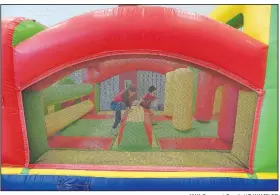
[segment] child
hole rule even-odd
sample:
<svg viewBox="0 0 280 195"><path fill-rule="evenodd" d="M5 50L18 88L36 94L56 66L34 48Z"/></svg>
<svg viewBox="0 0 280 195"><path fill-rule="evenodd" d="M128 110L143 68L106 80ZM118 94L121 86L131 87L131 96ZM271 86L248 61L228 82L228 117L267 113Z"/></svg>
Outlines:
<svg viewBox="0 0 280 195"><path fill-rule="evenodd" d="M150 111L152 102L156 100L156 87L152 86L150 86L148 90L148 93L144 95L140 104L143 108L148 109L149 109L149 113L151 117L152 121L152 122L155 126L154 119L154 115L152 111L151 110Z"/></svg>
<svg viewBox="0 0 280 195"><path fill-rule="evenodd" d="M116 95L113 99L111 103L111 109L115 111L115 120L112 128L112 132L115 136L117 133L117 127L118 125L121 121L121 110L124 110L125 106L126 106L128 110L131 106L131 99L136 93L136 88L134 85L130 85L129 87Z"/></svg>

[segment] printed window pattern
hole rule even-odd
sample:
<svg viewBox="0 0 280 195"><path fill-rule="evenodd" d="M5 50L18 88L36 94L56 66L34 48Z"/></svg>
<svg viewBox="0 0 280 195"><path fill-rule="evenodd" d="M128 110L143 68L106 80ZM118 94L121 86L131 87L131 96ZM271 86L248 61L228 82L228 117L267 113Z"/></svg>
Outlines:
<svg viewBox="0 0 280 195"><path fill-rule="evenodd" d="M100 110L103 111L107 111L111 110L110 105L111 102L114 96L118 93L119 93L119 76L117 75L105 81L101 82L100 87Z"/></svg>

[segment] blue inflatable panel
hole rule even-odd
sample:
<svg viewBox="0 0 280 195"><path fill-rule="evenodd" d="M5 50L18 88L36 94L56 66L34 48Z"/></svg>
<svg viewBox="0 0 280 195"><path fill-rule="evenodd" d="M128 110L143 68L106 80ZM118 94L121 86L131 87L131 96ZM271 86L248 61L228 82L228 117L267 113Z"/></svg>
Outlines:
<svg viewBox="0 0 280 195"><path fill-rule="evenodd" d="M95 191L122 190L167 190L181 190L204 191L247 191L274 191L278 190L278 180L264 180L252 179L230 178L181 178L183 179L175 178L154 178L156 179L148 178L108 178L82 177L70 176L56 176L34 175L2 175L2 190L5 191L14 190L12 191L21 190L42 190L46 191L63 190Z"/></svg>

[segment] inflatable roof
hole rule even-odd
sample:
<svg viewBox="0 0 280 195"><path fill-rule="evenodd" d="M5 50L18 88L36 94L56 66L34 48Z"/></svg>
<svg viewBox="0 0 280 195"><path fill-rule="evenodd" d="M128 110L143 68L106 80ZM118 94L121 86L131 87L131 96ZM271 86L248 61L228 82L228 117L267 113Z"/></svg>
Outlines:
<svg viewBox="0 0 280 195"><path fill-rule="evenodd" d="M278 189L277 162L277 71L277 5L228 5L218 6L210 16L210 18L196 14L183 12L172 8L141 6L132 6L96 11L77 16L51 27L46 27L34 20L21 17L2 19L2 134L1 139L2 159L2 190L136 190L274 190ZM134 70L145 70L165 74L169 72L187 65L219 75L232 81L257 94L257 99L251 142L247 143L250 147L246 165L243 169L200 167L177 167L129 166L66 164L37 164L31 161L31 147L28 132L27 110L23 104L23 91L28 90L35 92L47 88L74 71L83 68L95 71L96 75L92 82L99 83L117 74ZM244 27L244 33L237 29ZM93 89L87 88L86 94ZM90 103L84 107L92 107Z"/></svg>

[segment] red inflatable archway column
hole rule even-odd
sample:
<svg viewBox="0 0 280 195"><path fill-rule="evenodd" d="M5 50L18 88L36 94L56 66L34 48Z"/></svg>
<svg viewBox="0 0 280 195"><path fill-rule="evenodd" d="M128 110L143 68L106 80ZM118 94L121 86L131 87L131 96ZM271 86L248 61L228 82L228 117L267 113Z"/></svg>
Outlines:
<svg viewBox="0 0 280 195"><path fill-rule="evenodd" d="M225 84L227 85L223 85L222 100L221 106L218 123L218 135L220 139L230 145L232 145L234 136L236 118L238 102L238 98L239 92L238 88L236 86Z"/></svg>
<svg viewBox="0 0 280 195"><path fill-rule="evenodd" d="M197 89L196 104L195 119L202 122L208 122L212 119L215 96L216 90L219 84L214 76L208 73L203 71L199 71L197 79Z"/></svg>
<svg viewBox="0 0 280 195"><path fill-rule="evenodd" d="M223 141L230 145L232 144L234 135L236 115L237 111L238 97L238 87L220 78L218 78L208 73L200 71L198 74L197 97L196 104L196 111L195 116L196 120L204 122L208 122L212 120L215 95L216 91L219 86L223 85L222 94L222 99L220 112L218 120L218 130L217 128L219 138Z"/></svg>
<svg viewBox="0 0 280 195"><path fill-rule="evenodd" d="M25 129L26 129L25 120L23 112L24 112L22 102L21 91L17 89L15 84L14 65L14 48L12 44L13 35L15 29L21 22L27 20L24 18L15 18L7 20L2 20L2 79L2 93L1 97L2 101L2 128L1 145L2 151L1 155L2 159L2 165L24 166L27 167L29 163L29 150L27 136Z"/></svg>

